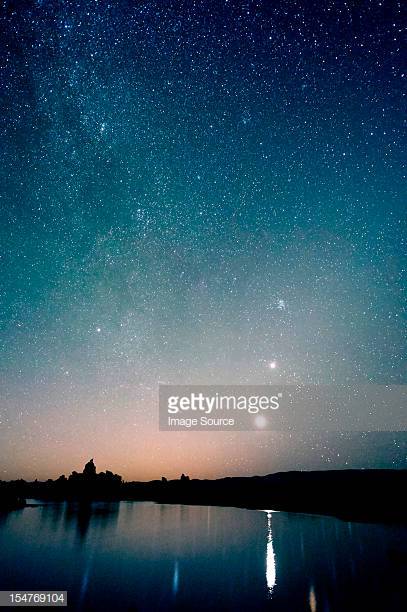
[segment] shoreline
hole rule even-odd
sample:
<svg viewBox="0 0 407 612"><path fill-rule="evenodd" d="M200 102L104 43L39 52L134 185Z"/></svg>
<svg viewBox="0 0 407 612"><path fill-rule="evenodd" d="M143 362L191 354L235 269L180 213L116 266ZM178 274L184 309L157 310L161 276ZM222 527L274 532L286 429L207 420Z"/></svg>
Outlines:
<svg viewBox="0 0 407 612"><path fill-rule="evenodd" d="M317 472L287 472L251 477L232 477L213 480L191 479L183 474L179 480L158 480L147 482L123 482L119 477L111 483L104 477L99 480L99 474L90 477L79 475L73 481L62 477L55 481L35 482L16 481L0 484L6 503L4 509L12 509L12 503L7 504L7 492L10 500L18 500L21 508L21 500L33 499L41 501L89 504L98 501L112 502L119 501L149 501L157 503L233 507L257 510L271 509L279 511L335 517L345 521L407 523L407 507L401 493L407 488L407 470L340 470Z"/></svg>

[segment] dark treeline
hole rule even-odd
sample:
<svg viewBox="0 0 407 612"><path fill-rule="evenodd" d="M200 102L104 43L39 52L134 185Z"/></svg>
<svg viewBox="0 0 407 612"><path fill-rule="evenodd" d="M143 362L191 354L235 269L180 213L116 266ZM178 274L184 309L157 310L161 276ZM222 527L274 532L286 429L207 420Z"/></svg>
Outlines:
<svg viewBox="0 0 407 612"><path fill-rule="evenodd" d="M27 482L23 480L0 482L1 508L8 509L23 507L25 499L68 501L123 500L210 505L235 506L257 509L270 509L333 515L355 520L372 520L407 521L405 493L407 482L407 470L352 470L309 472L286 472L264 476L224 478L215 480L190 479L183 474L179 480L164 479L147 482L124 482L122 477L109 471L98 473L92 459L86 465L82 473L73 472L68 478L62 476L55 480Z"/></svg>

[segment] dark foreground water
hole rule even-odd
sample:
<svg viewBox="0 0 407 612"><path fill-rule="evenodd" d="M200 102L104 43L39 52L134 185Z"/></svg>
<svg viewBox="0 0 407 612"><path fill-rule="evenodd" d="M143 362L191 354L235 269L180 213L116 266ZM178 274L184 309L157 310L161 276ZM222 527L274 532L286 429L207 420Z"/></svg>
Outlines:
<svg viewBox="0 0 407 612"><path fill-rule="evenodd" d="M380 610L386 612L405 609L407 586L407 531L405 527L344 522L334 518L286 513L215 507L164 505L149 503L122 502L81 507L65 504L51 504L0 515L0 588L6 590L68 590L69 610L226 610L247 610L266 609L285 612L318 611Z"/></svg>

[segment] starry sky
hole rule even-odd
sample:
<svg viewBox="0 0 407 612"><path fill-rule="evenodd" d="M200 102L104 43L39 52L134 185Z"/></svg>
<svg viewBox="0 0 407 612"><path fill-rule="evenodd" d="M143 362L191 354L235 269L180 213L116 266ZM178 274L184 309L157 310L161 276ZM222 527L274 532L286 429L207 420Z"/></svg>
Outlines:
<svg viewBox="0 0 407 612"><path fill-rule="evenodd" d="M1 2L0 223L0 377L0 478L49 478L78 469L93 455L98 469L112 469L128 479L147 479L187 472L196 477L269 473L277 470L361 467L407 467L406 433L326 434L259 432L158 432L158 383L189 384L208 383L405 384L405 219L405 92L402 51L403 5L397 1L213 0L66 0L6 1Z"/></svg>

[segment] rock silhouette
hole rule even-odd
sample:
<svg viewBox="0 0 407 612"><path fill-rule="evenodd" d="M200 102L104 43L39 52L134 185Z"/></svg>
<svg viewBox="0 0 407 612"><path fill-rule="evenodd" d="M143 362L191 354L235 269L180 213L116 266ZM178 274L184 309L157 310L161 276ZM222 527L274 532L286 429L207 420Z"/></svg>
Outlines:
<svg viewBox="0 0 407 612"><path fill-rule="evenodd" d="M92 478L96 477L96 467L92 458L85 466L83 471L83 475L88 478Z"/></svg>

